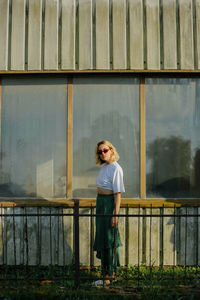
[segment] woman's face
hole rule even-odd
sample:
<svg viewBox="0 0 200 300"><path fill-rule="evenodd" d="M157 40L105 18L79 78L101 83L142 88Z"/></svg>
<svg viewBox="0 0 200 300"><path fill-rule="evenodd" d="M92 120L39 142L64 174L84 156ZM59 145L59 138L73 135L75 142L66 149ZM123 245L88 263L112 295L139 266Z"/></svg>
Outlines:
<svg viewBox="0 0 200 300"><path fill-rule="evenodd" d="M108 148L110 147L104 144L101 144L98 148L98 152L100 159L106 162L106 163L110 163L111 161L112 153L112 149Z"/></svg>

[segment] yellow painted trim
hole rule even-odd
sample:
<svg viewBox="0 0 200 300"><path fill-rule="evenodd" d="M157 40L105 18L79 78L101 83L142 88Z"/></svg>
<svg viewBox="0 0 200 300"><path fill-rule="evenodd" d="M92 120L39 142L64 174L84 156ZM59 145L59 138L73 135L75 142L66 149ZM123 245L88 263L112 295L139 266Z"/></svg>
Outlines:
<svg viewBox="0 0 200 300"><path fill-rule="evenodd" d="M0 198L0 207L14 207L12 206L20 207L50 207L48 206L57 207L61 206L68 207L74 207L74 203L78 200L80 207L96 207L96 199L59 199L51 200L53 199L25 199L19 198L15 199L7 198ZM159 198L161 199L122 199L121 203L121 207L176 207L180 207L184 206L191 207L200 207L200 199L165 199Z"/></svg>

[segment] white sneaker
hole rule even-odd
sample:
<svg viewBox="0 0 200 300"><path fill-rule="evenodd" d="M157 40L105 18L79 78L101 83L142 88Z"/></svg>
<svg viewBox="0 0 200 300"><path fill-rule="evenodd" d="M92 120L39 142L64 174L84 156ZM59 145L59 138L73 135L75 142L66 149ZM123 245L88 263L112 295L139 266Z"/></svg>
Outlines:
<svg viewBox="0 0 200 300"><path fill-rule="evenodd" d="M99 280L92 282L92 286L102 286L103 284L103 280Z"/></svg>

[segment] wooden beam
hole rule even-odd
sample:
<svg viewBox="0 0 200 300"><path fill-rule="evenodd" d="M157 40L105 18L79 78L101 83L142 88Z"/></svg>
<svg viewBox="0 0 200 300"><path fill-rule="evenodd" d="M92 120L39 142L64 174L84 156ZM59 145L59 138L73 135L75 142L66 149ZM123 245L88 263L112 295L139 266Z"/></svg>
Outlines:
<svg viewBox="0 0 200 300"><path fill-rule="evenodd" d="M200 199L171 199L173 198L168 199L162 198L155 199L149 199L122 199L121 203L121 207L140 207L140 208L144 207L148 208L155 207L159 208L168 207L200 207ZM10 198L2 197L0 200L0 207L14 207L12 206L21 207L60 207L74 207L74 203L78 200L76 199L70 199L72 200L64 199L41 199L21 198ZM96 199L79 199L79 207L96 207Z"/></svg>

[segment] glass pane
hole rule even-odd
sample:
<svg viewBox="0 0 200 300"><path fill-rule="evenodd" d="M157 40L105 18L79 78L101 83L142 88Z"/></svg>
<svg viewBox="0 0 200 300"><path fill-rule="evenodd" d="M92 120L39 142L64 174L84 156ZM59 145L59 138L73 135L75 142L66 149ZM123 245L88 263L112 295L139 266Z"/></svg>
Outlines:
<svg viewBox="0 0 200 300"><path fill-rule="evenodd" d="M147 120L146 125L147 153L147 166L146 170L147 182L147 197L200 197L199 181L200 177L200 134L200 79L168 79L164 78L162 79L150 79L146 80L146 116Z"/></svg>
<svg viewBox="0 0 200 300"><path fill-rule="evenodd" d="M66 129L67 107L67 84L66 79L44 78L32 78L11 78L3 80L2 93L2 132L1 157L0 166L1 170L0 177L0 196L9 196L56 197L64 197L66 194Z"/></svg>
<svg viewBox="0 0 200 300"><path fill-rule="evenodd" d="M126 77L121 78L117 77L107 77L79 77L74 80L74 122L73 126L74 130L73 137L73 196L80 197L95 197L96 193L96 179L99 169L95 164L94 150L98 141L105 139L111 141L114 145L119 153L120 157L119 163L122 167L124 172L124 178L126 193L122 196L129 197L139 197L139 84L138 80Z"/></svg>

